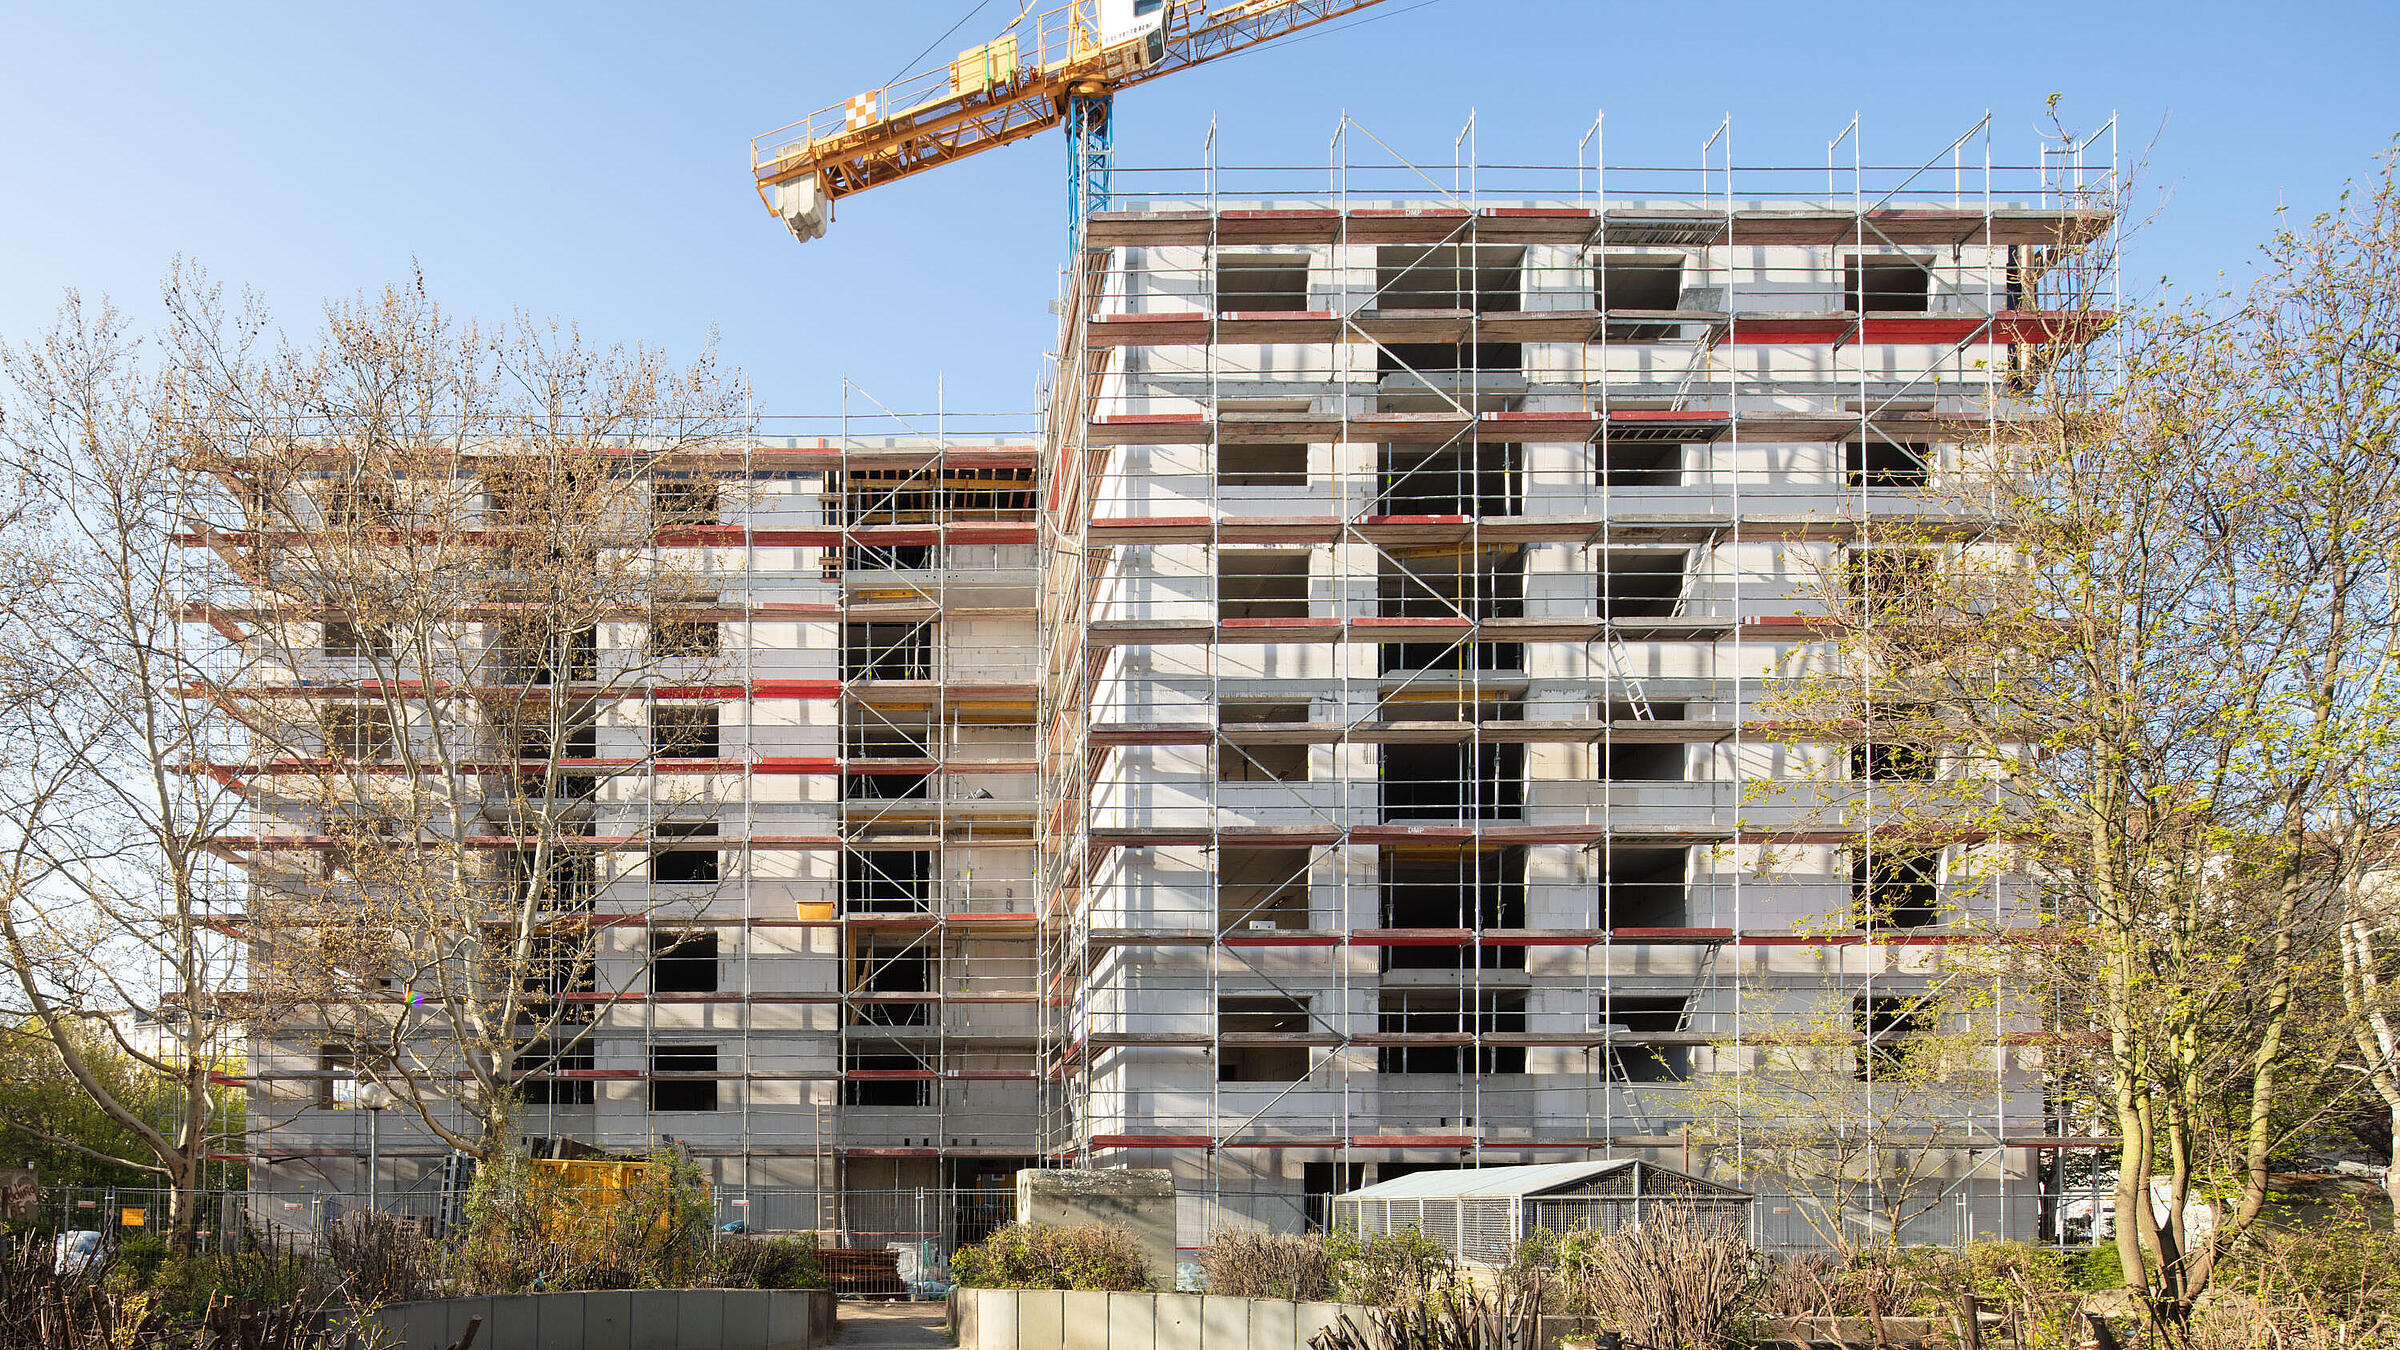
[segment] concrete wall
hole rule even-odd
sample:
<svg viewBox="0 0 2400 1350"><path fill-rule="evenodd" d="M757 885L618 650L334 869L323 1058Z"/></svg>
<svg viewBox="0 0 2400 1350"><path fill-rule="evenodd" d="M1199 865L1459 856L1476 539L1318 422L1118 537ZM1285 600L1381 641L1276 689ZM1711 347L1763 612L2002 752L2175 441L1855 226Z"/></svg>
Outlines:
<svg viewBox="0 0 2400 1350"><path fill-rule="evenodd" d="M1143 1246L1155 1282L1171 1289L1175 1282L1177 1247L1177 1194L1172 1174L1162 1169L1113 1168L1093 1170L1021 1170L1017 1175L1017 1220L1070 1226L1103 1225L1128 1229Z"/></svg>
<svg viewBox="0 0 2400 1350"><path fill-rule="evenodd" d="M450 1350L473 1318L482 1317L476 1350L812 1350L830 1340L836 1319L835 1297L826 1290L632 1290L576 1292L421 1301L386 1305L371 1316L392 1338L390 1350Z"/></svg>
<svg viewBox="0 0 2400 1350"><path fill-rule="evenodd" d="M1307 1350L1310 1338L1352 1310L1348 1305L1181 1294L1031 1290L959 1289L951 1297L951 1323L961 1350Z"/></svg>

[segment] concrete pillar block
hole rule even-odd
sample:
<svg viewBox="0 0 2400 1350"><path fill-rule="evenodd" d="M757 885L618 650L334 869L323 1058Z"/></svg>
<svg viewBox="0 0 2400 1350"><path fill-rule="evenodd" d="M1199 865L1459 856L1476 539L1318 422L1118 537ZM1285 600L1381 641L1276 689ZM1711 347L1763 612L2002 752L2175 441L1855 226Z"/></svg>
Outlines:
<svg viewBox="0 0 2400 1350"><path fill-rule="evenodd" d="M661 1290L629 1290L629 1350L679 1350L678 1292Z"/></svg>
<svg viewBox="0 0 2400 1350"><path fill-rule="evenodd" d="M714 1289L694 1289L675 1291L676 1350L704 1350L722 1345L726 1291Z"/></svg>
<svg viewBox="0 0 2400 1350"><path fill-rule="evenodd" d="M1290 1302L1262 1299L1248 1300L1250 1317L1248 1350L1299 1350L1296 1335L1298 1305Z"/></svg>
<svg viewBox="0 0 2400 1350"><path fill-rule="evenodd" d="M1172 1289L1175 1276L1176 1246L1176 1206L1173 1179L1167 1170L1118 1168L1085 1170L1024 1170L1017 1173L1017 1219L1021 1222L1042 1222L1074 1226L1097 1225L1125 1227L1140 1241L1148 1259L1154 1288Z"/></svg>
<svg viewBox="0 0 2400 1350"><path fill-rule="evenodd" d="M1203 1296L1197 1294L1163 1293L1155 1296L1157 1314L1155 1322L1156 1350L1200 1350L1202 1342L1202 1314Z"/></svg>
<svg viewBox="0 0 2400 1350"><path fill-rule="evenodd" d="M539 1316L544 1295L493 1296L490 1300L490 1310L476 1343L498 1346L531 1346L537 1343Z"/></svg>
<svg viewBox="0 0 2400 1350"><path fill-rule="evenodd" d="M804 1350L821 1343L824 1333L816 1326L811 1291L769 1291L764 1307L763 1341L769 1350ZM729 1304L728 1314L729 1326L733 1316Z"/></svg>
<svg viewBox="0 0 2400 1350"><path fill-rule="evenodd" d="M632 1325L631 1294L627 1291L595 1291L585 1295L586 1350L630 1350Z"/></svg>
<svg viewBox="0 0 2400 1350"><path fill-rule="evenodd" d="M1110 1293L1094 1291L1066 1291L1062 1297L1063 1350L1110 1350Z"/></svg>
<svg viewBox="0 0 2400 1350"><path fill-rule="evenodd" d="M488 1330L491 1325L491 1300L486 1298L442 1300L440 1305L446 1314L444 1332L449 1344L456 1344L465 1334L468 1322L481 1317L483 1330ZM478 1331L478 1344L484 1344L482 1331Z"/></svg>
<svg viewBox="0 0 2400 1350"><path fill-rule="evenodd" d="M1017 1350L1023 1342L1020 1338L1020 1304L1019 1291L1007 1290L978 1290L977 1295L979 1304L978 1321L981 1350ZM1036 1346L1033 1350L1047 1350L1047 1347Z"/></svg>
<svg viewBox="0 0 2400 1350"><path fill-rule="evenodd" d="M539 1305L537 1334L531 1343L538 1350L583 1350L587 1343L585 1306L590 1294L582 1292L545 1295Z"/></svg>
<svg viewBox="0 0 2400 1350"><path fill-rule="evenodd" d="M1024 1350L1052 1350L1062 1344L1064 1336L1064 1291L1054 1290L1016 1290L1017 1316L1017 1346Z"/></svg>
<svg viewBox="0 0 2400 1350"><path fill-rule="evenodd" d="M371 1319L386 1332L395 1346L406 1347L431 1341L446 1328L446 1314L437 1302L410 1302L389 1305L377 1311Z"/></svg>
<svg viewBox="0 0 2400 1350"><path fill-rule="evenodd" d="M1317 1333L1336 1324L1345 1314L1354 1311L1349 1305L1331 1302L1307 1302L1294 1305L1294 1343L1304 1349ZM1363 1310L1357 1310L1363 1321Z"/></svg>
<svg viewBox="0 0 2400 1350"><path fill-rule="evenodd" d="M1107 1295L1107 1350L1159 1350L1157 1324L1161 1316L1158 1295L1115 1291Z"/></svg>
<svg viewBox="0 0 2400 1350"><path fill-rule="evenodd" d="M1201 1312L1201 1350L1248 1350L1250 1343L1250 1300L1221 1296L1203 1296Z"/></svg>
<svg viewBox="0 0 2400 1350"><path fill-rule="evenodd" d="M729 1290L720 1292L721 1307L719 1345L721 1350L769 1350L769 1306L780 1291L758 1290Z"/></svg>
<svg viewBox="0 0 2400 1350"><path fill-rule="evenodd" d="M976 1312L980 1302L978 1290L954 1289L947 1298L947 1323L956 1344L964 1350L968 1350L979 1345Z"/></svg>

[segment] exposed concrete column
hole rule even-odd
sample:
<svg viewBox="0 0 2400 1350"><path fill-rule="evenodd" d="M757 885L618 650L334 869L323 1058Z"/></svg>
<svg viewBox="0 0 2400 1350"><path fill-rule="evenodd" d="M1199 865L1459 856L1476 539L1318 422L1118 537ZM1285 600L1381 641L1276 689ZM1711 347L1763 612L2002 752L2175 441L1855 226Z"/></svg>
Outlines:
<svg viewBox="0 0 2400 1350"><path fill-rule="evenodd" d="M1126 1228L1140 1242L1151 1265L1154 1282L1161 1288L1174 1288L1177 1248L1176 1194L1171 1174L1163 1169L1120 1168L1095 1170L1020 1170L1017 1174L1017 1220L1074 1226L1103 1225Z"/></svg>

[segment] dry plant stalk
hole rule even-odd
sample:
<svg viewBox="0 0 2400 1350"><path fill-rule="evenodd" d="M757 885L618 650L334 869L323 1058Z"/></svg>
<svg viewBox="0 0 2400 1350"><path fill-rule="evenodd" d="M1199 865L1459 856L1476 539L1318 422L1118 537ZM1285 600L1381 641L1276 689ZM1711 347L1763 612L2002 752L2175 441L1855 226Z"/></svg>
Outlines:
<svg viewBox="0 0 2400 1350"><path fill-rule="evenodd" d="M1641 1221L1574 1246L1563 1277L1568 1301L1579 1316L1592 1319L1600 1329L1619 1332L1629 1343L1658 1350L1712 1350L1730 1344L1750 1306L1764 1271L1762 1259L1734 1222L1703 1220L1678 1209L1659 1207Z"/></svg>
<svg viewBox="0 0 2400 1350"><path fill-rule="evenodd" d="M1312 1235L1275 1234L1262 1229L1226 1228L1218 1231L1200 1253L1199 1261L1209 1292L1239 1297L1316 1301L1328 1298L1333 1294L1333 1261L1324 1241Z"/></svg>

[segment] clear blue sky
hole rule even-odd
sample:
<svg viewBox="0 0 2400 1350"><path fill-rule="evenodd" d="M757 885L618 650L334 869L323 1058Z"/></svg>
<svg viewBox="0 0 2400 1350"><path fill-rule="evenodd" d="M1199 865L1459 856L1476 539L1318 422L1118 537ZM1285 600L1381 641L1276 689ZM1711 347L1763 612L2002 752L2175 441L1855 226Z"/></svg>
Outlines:
<svg viewBox="0 0 2400 1350"><path fill-rule="evenodd" d="M178 254L263 293L288 327L311 325L324 298L382 285L420 259L440 299L469 314L557 314L604 340L649 340L688 355L713 325L772 411L831 410L847 377L892 406L931 407L938 370L953 409L1029 409L1062 247L1063 153L1055 134L857 198L825 241L794 245L762 209L747 180L747 138L882 81L973 6L973 0L792 1L781 4L37 4L14 0L0 19L0 338L29 337L71 285L150 311L160 274ZM2174 198L2137 244L2128 273L2204 286L2216 270L2241 268L2279 202L2314 211L2400 130L2400 3L1818 3L1618 4L1587 0L1388 0L1358 29L1247 54L1130 92L1119 103L1121 163L1192 163L1212 113L1227 158L1318 164L1342 110L1411 156L1441 159L1472 108L1484 159L1566 163L1596 108L1607 108L1611 161L1684 164L1729 111L1743 162L1822 162L1826 139L1861 111L1871 158L1928 154L1989 108L2005 151L2030 147L2049 93L2083 126L2121 112L2132 149L2158 134L2151 179ZM993 0L940 51L969 46L1016 12L1012 0Z"/></svg>

